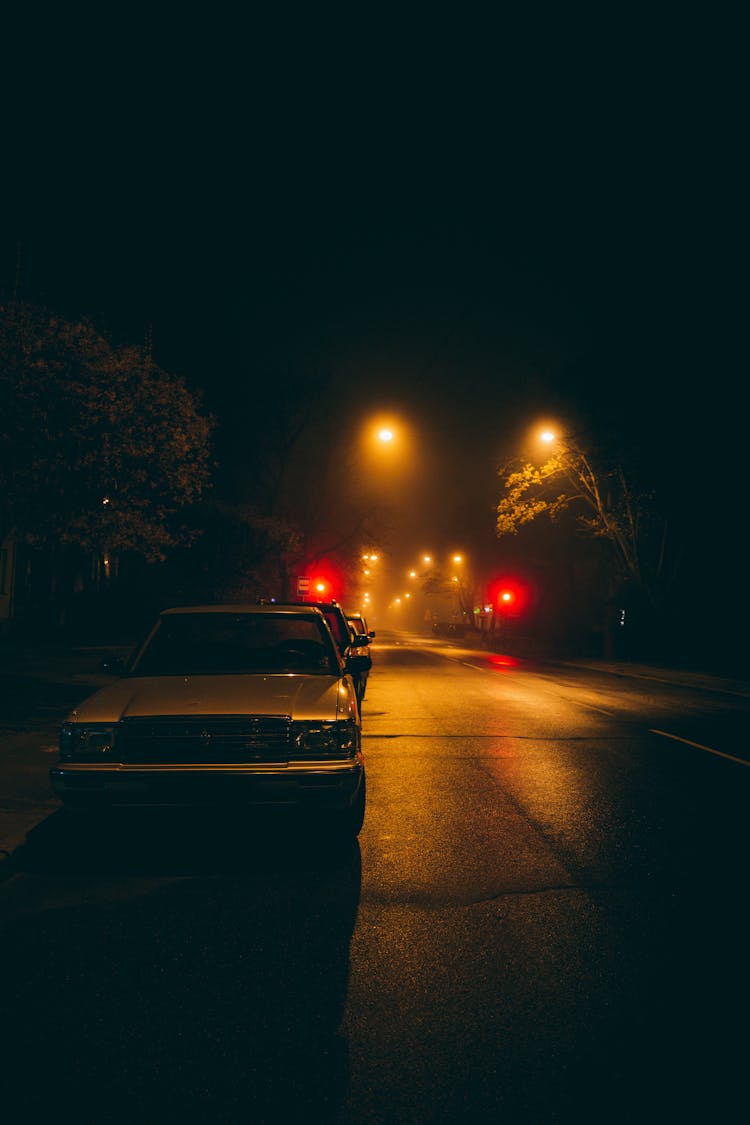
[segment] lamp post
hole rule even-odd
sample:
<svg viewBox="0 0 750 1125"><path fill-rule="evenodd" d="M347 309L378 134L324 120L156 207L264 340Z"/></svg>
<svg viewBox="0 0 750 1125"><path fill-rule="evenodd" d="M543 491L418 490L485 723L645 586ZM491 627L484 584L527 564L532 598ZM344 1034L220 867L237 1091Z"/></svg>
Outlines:
<svg viewBox="0 0 750 1125"><path fill-rule="evenodd" d="M358 577L357 593L360 598L363 608L370 612L374 608L372 587L375 588L376 601L379 601L378 594L382 578L379 566L382 557L377 551L367 548L360 554L360 567Z"/></svg>
<svg viewBox="0 0 750 1125"><path fill-rule="evenodd" d="M470 577L466 563L466 555L462 550L452 552L451 563L455 571L451 578L455 586L455 593L458 610L461 616L462 622L465 626L468 617L470 627L474 629L474 622L472 612L475 608L473 604L473 592Z"/></svg>

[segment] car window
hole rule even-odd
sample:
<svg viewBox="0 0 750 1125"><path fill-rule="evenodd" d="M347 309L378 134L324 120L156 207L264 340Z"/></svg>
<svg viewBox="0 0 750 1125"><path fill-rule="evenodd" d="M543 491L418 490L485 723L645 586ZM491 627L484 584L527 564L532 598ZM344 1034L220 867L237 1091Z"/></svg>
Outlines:
<svg viewBox="0 0 750 1125"><path fill-rule="evenodd" d="M345 630L345 623L343 618L335 611L324 611L327 620L336 641L342 651L350 643L350 639Z"/></svg>
<svg viewBox="0 0 750 1125"><path fill-rule="evenodd" d="M344 610L336 603L313 602L311 603L287 603L301 605L311 605L318 609L324 615L333 636L334 641L341 655L344 656L351 643L352 638L349 624Z"/></svg>
<svg viewBox="0 0 750 1125"><path fill-rule="evenodd" d="M338 668L331 642L320 619L305 616L241 613L170 614L161 618L157 628L131 666L130 675L186 675L228 673L269 673L292 672L338 674Z"/></svg>

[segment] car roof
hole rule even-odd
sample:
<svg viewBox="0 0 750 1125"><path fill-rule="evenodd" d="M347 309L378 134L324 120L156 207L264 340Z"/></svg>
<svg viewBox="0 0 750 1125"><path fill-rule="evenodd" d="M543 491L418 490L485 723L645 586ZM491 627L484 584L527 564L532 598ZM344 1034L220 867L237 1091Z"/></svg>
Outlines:
<svg viewBox="0 0 750 1125"><path fill-rule="evenodd" d="M244 614L290 614L298 615L305 610L309 611L311 616L324 616L318 608L309 604L304 605L270 604L226 603L228 604L209 604L174 607L162 610L160 616L165 616L179 614L225 613Z"/></svg>
<svg viewBox="0 0 750 1125"><path fill-rule="evenodd" d="M341 604L334 600L329 601L299 602L286 602L281 604L290 609L297 609L314 608L318 609L324 613L334 613L344 618L347 616L345 611Z"/></svg>
<svg viewBox="0 0 750 1125"><path fill-rule="evenodd" d="M341 603L334 599L328 600L294 601L286 601L280 604L296 607L319 607L334 608L344 613Z"/></svg>

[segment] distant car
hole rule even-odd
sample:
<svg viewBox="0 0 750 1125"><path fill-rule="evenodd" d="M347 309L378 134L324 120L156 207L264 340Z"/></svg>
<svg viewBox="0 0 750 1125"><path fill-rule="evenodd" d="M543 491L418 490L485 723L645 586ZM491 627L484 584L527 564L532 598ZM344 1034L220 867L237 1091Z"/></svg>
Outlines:
<svg viewBox="0 0 750 1125"><path fill-rule="evenodd" d="M353 676L359 673L358 656L341 657L324 615L315 607L216 605L165 610L122 670L121 678L87 698L66 718L60 733L59 759L50 772L51 787L66 806L94 808L113 806L286 806L309 811L353 836L359 832L365 815L366 782L361 743L361 722Z"/></svg>
<svg viewBox="0 0 750 1125"><path fill-rule="evenodd" d="M371 661L370 643L375 637L375 631L369 629L364 615L359 614L347 614L347 620L354 631L357 638L359 638L357 651L361 654L367 656ZM361 698L364 699L366 690L367 680L370 673L368 668L363 675L364 681Z"/></svg>
<svg viewBox="0 0 750 1125"><path fill-rule="evenodd" d="M363 700L367 676L371 663L369 652L369 640L364 639L360 634L354 631L341 604L337 600L329 601L294 602L286 604L296 606L315 607L324 614L343 659L347 660L355 651L361 657L353 674L358 702Z"/></svg>
<svg viewBox="0 0 750 1125"><path fill-rule="evenodd" d="M432 625L432 632L438 636L459 637L464 637L467 631L467 627L464 623L451 621L447 622L443 621L435 621Z"/></svg>

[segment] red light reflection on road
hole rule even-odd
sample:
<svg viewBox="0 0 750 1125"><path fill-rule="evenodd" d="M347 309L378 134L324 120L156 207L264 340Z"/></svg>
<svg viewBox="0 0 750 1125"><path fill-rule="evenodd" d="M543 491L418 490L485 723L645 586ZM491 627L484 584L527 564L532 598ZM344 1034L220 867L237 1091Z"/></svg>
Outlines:
<svg viewBox="0 0 750 1125"><path fill-rule="evenodd" d="M488 657L489 664L490 663L501 670L505 670L511 668L515 668L520 666L520 661L512 656L499 654L494 654Z"/></svg>

